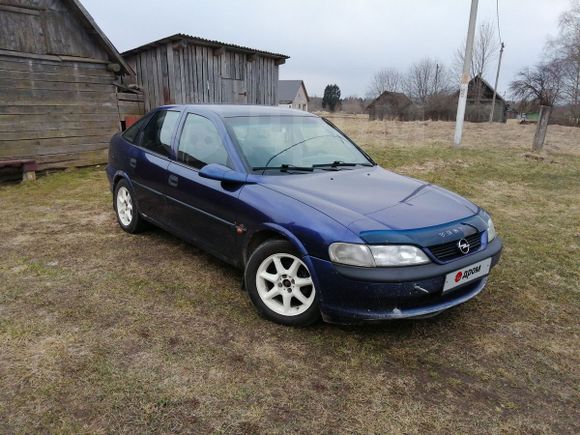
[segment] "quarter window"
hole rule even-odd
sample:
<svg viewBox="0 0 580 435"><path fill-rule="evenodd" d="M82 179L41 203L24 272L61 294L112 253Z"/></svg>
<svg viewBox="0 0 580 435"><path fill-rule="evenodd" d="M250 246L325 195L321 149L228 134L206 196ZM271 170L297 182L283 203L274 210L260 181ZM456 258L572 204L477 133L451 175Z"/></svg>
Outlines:
<svg viewBox="0 0 580 435"><path fill-rule="evenodd" d="M219 134L214 124L206 118L195 114L188 114L183 127L178 146L178 161L199 169L208 164L213 163L217 163L228 166L228 154L222 142Z"/></svg>
<svg viewBox="0 0 580 435"><path fill-rule="evenodd" d="M170 156L171 148L171 139L179 118L179 112L175 111L165 111L161 110L154 114L151 120L143 130L142 137L140 145L147 149L165 156Z"/></svg>
<svg viewBox="0 0 580 435"><path fill-rule="evenodd" d="M137 140L137 136L141 128L147 119L148 118L142 118L125 130L126 131L122 133L123 138L129 142L133 144L135 144Z"/></svg>

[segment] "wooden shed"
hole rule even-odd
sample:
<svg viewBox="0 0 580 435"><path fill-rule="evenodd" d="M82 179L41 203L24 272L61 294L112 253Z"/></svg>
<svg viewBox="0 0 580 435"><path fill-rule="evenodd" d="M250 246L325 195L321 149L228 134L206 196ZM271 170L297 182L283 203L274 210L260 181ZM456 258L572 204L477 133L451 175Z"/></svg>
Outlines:
<svg viewBox="0 0 580 435"><path fill-rule="evenodd" d="M413 105L412 101L403 93L395 92L385 91L367 106L366 111L369 115L369 120L384 120L385 118L391 120L408 120L410 109Z"/></svg>
<svg viewBox="0 0 580 435"><path fill-rule="evenodd" d="M468 90L465 115L465 120L472 122L488 122L490 114L492 103L494 88L484 79L479 75L471 79L468 85ZM507 102L497 93L494 109L493 122L505 122L507 118L506 112L507 110ZM460 92L456 92L457 99Z"/></svg>
<svg viewBox="0 0 580 435"><path fill-rule="evenodd" d="M278 69L289 57L284 55L182 34L176 34L122 53L123 57L136 72L135 83L145 93L145 106L147 110L166 104L219 103L246 104L277 105Z"/></svg>
<svg viewBox="0 0 580 435"><path fill-rule="evenodd" d="M0 0L0 161L23 159L31 159L37 161L39 169L95 164L105 162L110 137L119 130L126 113L135 114L143 113L142 95L129 92L125 93L120 77L132 73L130 68L78 0Z"/></svg>

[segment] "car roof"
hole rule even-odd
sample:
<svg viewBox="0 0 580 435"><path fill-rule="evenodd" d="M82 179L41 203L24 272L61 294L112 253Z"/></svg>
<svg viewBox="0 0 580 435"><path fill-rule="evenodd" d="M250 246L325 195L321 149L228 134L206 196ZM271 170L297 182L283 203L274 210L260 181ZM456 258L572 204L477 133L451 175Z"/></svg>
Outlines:
<svg viewBox="0 0 580 435"><path fill-rule="evenodd" d="M318 117L315 115L301 110L278 107L259 105L239 105L217 104L199 104L195 105L172 105L162 106L162 108L170 108L189 109L196 112L203 113L212 112L224 118L235 117L248 117L271 116L289 116L312 117Z"/></svg>

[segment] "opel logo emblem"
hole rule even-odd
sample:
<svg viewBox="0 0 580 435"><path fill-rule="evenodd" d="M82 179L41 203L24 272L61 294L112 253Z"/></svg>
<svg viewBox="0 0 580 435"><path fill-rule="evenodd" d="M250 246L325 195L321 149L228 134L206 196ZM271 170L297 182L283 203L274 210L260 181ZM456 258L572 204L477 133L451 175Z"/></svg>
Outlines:
<svg viewBox="0 0 580 435"><path fill-rule="evenodd" d="M470 245L468 241L464 239L460 239L457 244L457 246L461 253L464 254L464 255L469 253L470 249Z"/></svg>

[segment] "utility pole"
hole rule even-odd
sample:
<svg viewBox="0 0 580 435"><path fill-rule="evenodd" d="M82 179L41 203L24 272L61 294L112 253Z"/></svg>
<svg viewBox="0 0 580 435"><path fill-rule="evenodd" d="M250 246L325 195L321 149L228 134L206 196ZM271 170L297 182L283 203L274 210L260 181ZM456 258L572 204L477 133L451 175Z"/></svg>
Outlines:
<svg viewBox="0 0 580 435"><path fill-rule="evenodd" d="M503 52L504 50L505 45L502 41L499 56L497 71L495 80L494 91L493 95L490 115L489 119L489 123L492 123L493 121L495 106L497 90L501 64Z"/></svg>
<svg viewBox="0 0 580 435"><path fill-rule="evenodd" d="M470 68L472 56L475 32L475 27L478 5L478 0L472 0L470 14L469 23L464 60L463 71L460 88L458 105L456 119L456 125L454 141L454 147L458 148L461 144L462 135L468 89Z"/></svg>

